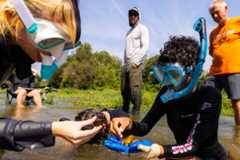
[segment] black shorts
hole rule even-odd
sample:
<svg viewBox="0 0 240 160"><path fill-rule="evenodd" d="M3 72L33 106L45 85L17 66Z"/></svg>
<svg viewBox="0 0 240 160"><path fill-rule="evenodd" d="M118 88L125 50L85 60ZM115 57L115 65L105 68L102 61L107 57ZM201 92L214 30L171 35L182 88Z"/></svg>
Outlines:
<svg viewBox="0 0 240 160"><path fill-rule="evenodd" d="M228 96L231 100L240 100L240 74L225 74L223 75L209 76L207 79L206 84L209 85L213 86L221 91L223 89L225 90Z"/></svg>

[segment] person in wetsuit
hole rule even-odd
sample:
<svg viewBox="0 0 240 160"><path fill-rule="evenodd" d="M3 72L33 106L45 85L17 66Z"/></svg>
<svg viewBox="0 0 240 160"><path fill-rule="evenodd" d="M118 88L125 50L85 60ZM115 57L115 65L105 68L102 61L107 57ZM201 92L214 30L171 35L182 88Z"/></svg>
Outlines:
<svg viewBox="0 0 240 160"><path fill-rule="evenodd" d="M182 89L190 83L192 74L189 69L194 68L198 60L198 56L200 47L197 41L190 37L180 36L172 36L169 41L165 43L164 48L160 51L160 55L157 64L162 70L159 71L160 76L164 72L168 74L168 77L164 77L163 80L162 85L164 85L157 96L150 110L141 122L135 121L127 117L116 117L110 114L109 115L113 124L112 132L121 137L126 134L130 134L138 136L144 136L149 133L156 123L166 114L168 125L173 133L176 140L176 144L164 145L154 144L150 147L144 146L139 146L140 149L148 153L148 159L157 158L155 157L176 158L190 156L196 156L205 160L226 160L227 158L225 150L218 141L218 124L221 107L221 93L215 88L211 86L206 86L202 85L197 87L190 91L189 94L178 99L174 99L166 102L163 101L162 96L168 94L172 90L177 91ZM179 72L183 73L183 80L178 76ZM179 82L180 80L180 84L176 85Z"/></svg>
<svg viewBox="0 0 240 160"><path fill-rule="evenodd" d="M45 50L41 48L33 41L32 36L30 36L25 25L13 5L9 5L10 1L2 0L0 3L0 48L1 53L0 56L0 83L8 78L8 77L12 72L13 67L16 71L16 76L21 80L32 75L30 68L32 63L37 61L42 62L42 55L50 56L53 51L49 47L49 50ZM74 121L54 122L42 122L24 121L5 118L0 118L0 148L17 151L21 151L26 148L46 147L54 145L54 137L59 136L73 143L84 143L96 135L95 134L101 129L101 126L88 130L83 131L82 128L87 125L92 124L96 118L86 121L72 122ZM69 49L78 45L80 38L80 15L77 0L68 0L70 1L62 0L57 1L37 0L26 0L25 3L34 17L40 19L54 28L56 30L49 28L45 31L51 36L53 32L59 36L63 37L65 44L64 49ZM60 53L64 50L62 49Z"/></svg>
<svg viewBox="0 0 240 160"><path fill-rule="evenodd" d="M17 76L20 80L29 77L31 71L24 70L36 61L49 66L42 66L40 70L45 72L49 71L49 79L50 79L55 70L50 67L54 58L54 67L61 65L65 56L64 52L75 47L79 46L80 42L81 27L80 24L80 13L78 4L78 0L71 0L67 1L63 0L54 1L40 0L12 1L2 0L0 3L0 47L1 51L0 60L0 83L8 77L9 69L14 68L19 71ZM33 35L29 29L24 20L27 16L34 17L34 24L38 27ZM24 7L26 11L25 14L21 12ZM29 11L30 15L26 15ZM45 61L49 60L49 64ZM17 7L23 8L21 10ZM41 78L43 76L41 71Z"/></svg>

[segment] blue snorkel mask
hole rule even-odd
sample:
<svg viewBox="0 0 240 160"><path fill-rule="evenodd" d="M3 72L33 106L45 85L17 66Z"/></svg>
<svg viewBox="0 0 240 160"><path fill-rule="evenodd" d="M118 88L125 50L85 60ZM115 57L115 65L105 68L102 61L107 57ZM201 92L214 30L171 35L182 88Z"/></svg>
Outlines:
<svg viewBox="0 0 240 160"><path fill-rule="evenodd" d="M162 86L173 86L168 88L168 89L162 96L161 94L160 98L164 104L171 100L178 99L189 94L197 85L199 77L201 76L203 65L204 64L207 53L208 45L207 41L208 43L206 28L206 20L203 18L199 18L195 23L193 29L198 32L200 37L200 52L198 58L198 60L194 69L190 68L191 67L184 68L177 64L169 65L168 64L163 66L159 64L154 65L151 71L151 73L154 77L160 84ZM180 87L183 82L184 82L185 78L184 78L186 74L190 74L191 76L191 80L188 85L184 88L178 91L174 91L173 87L176 89L176 88Z"/></svg>
<svg viewBox="0 0 240 160"><path fill-rule="evenodd" d="M163 66L159 64L154 65L151 72L153 75L157 80L160 84L162 86L169 86L171 85L175 87L173 88L178 88L183 82L184 81L184 77L186 73L182 67L177 63L176 63L172 65L165 65Z"/></svg>

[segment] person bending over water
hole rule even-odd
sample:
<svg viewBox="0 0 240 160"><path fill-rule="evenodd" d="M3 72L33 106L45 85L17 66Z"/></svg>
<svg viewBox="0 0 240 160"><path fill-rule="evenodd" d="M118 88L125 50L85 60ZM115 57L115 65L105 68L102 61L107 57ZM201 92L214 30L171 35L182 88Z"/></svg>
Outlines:
<svg viewBox="0 0 240 160"><path fill-rule="evenodd" d="M199 61L200 48L198 42L191 37L179 36L173 36L164 44L164 48L160 50L160 56L155 67L154 66L155 77L159 80L163 87L160 90L150 110L141 122L135 121L128 117L114 117L114 115L108 114L113 125L112 132L121 137L125 134L130 134L138 136L144 136L149 133L156 123L166 114L169 127L173 133L176 140L176 144L163 145L159 144L154 144L149 147L147 146L139 146L140 149L148 153L148 159L159 158L180 158L188 156L196 156L206 160L226 160L227 158L226 152L218 140L218 124L221 107L221 94L215 87L202 85L196 86L185 96L171 100L171 96L175 93L184 89L188 86L194 78L194 73ZM171 95L170 98L167 96Z"/></svg>

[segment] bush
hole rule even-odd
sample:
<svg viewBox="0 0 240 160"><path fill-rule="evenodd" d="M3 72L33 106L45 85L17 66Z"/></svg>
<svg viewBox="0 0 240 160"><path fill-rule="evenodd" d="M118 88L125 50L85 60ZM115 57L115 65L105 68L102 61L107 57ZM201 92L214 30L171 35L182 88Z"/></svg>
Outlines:
<svg viewBox="0 0 240 160"><path fill-rule="evenodd" d="M93 84L94 84L94 88L104 87L113 88L118 88L120 85L120 70L121 62L118 58L111 56L108 52L104 51L100 51L102 52L95 53L93 57L93 58L95 69Z"/></svg>
<svg viewBox="0 0 240 160"><path fill-rule="evenodd" d="M50 82L53 87L62 88L73 88L82 89L103 88L103 87L118 88L120 85L120 71L121 61L117 58L110 55L107 51L103 51L94 53L92 51L91 45L85 42L78 50L77 48L76 54L72 55L67 61L54 75Z"/></svg>

